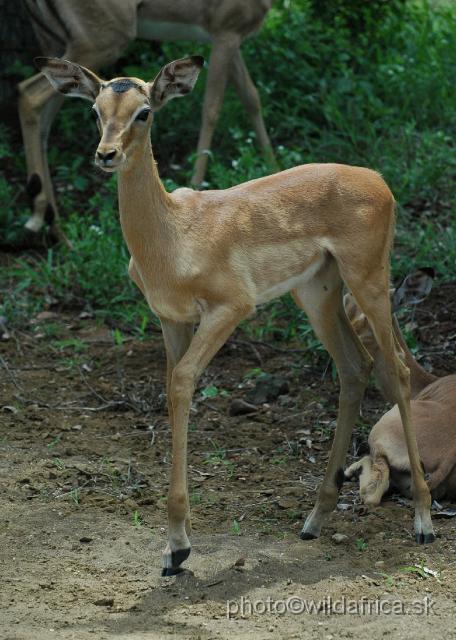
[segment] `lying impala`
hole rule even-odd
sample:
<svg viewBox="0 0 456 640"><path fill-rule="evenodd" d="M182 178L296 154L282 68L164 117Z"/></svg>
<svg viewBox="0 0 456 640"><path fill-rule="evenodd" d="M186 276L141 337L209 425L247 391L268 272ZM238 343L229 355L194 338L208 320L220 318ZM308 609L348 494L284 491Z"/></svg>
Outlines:
<svg viewBox="0 0 456 640"><path fill-rule="evenodd" d="M394 318L393 327L397 339L405 354L405 360L411 372L411 404L412 418L415 428L419 451L428 480L429 487L434 498L456 498L456 374L438 378L419 365L408 348L397 323ZM359 475L360 495L367 506L377 506L388 489L395 489L407 497L411 496L411 482L410 467L405 440L403 436L399 411L396 405L374 425L369 437L370 454L350 466L345 472L347 479ZM379 351L366 318L349 294L345 299L345 309L360 339L374 360L374 370L380 389L387 400L394 401L394 394L385 371L385 363ZM407 277L401 288L406 297L411 289L414 295L424 289L430 291L429 275L424 272L418 272Z"/></svg>
<svg viewBox="0 0 456 640"><path fill-rule="evenodd" d="M187 433L192 394L199 376L242 319L251 315L257 305L291 290L297 303L305 309L319 337L335 361L341 384L338 422L329 461L314 509L306 520L300 536L304 539L317 537L336 504L343 477L343 466L352 430L368 380L372 360L351 327L343 308L342 289L344 281L370 322L386 364L394 399L400 408L410 460L415 502L415 532L418 543L434 540L430 511L431 496L423 475L410 414L409 374L393 337L389 293L389 254L394 228L394 198L380 175L368 169L334 164L308 164L227 189L199 192L184 188L167 194L160 180L152 152L149 133L154 113L171 99L191 92L204 62L200 56L178 59L164 66L151 83L134 78L117 78L107 82L80 66L58 58L38 58L36 63L55 88L66 95L90 99L98 119L101 136L94 162L106 172L118 171L118 191L121 228L131 255L129 273L161 321L167 357L167 387L173 458L168 499L169 539L164 555L163 576L178 573L190 552L190 518L187 478Z"/></svg>

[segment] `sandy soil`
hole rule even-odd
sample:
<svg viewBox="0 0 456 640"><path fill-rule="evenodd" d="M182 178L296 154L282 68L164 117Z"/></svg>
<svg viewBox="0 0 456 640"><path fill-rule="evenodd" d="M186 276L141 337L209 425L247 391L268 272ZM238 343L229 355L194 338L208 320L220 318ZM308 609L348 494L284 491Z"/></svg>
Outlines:
<svg viewBox="0 0 456 640"><path fill-rule="evenodd" d="M110 330L93 319L51 311L32 320L25 330L10 328L10 338L0 344L0 572L0 638L4 640L114 638L142 639L289 638L399 638L456 637L455 615L456 571L456 519L435 519L438 540L431 546L417 547L412 538L412 509L394 496L373 512L366 512L359 503L355 484L344 485L338 507L320 539L304 543L297 537L305 514L310 510L327 459L336 412L337 388L324 364L259 344L248 347L240 334L222 350L207 371L196 394L190 426L190 474L194 548L183 575L173 578L160 578L160 556L166 540L166 498L170 445L163 392L164 352L159 335L115 344ZM447 285L434 292L417 314L424 361L440 374L454 370L456 287ZM258 367L260 357L263 370L286 378L291 391L251 416L228 417L230 400L243 397L254 382L251 370ZM350 454L362 452L368 430L386 407L375 390L370 388ZM218 396L205 398L201 391L211 385L218 386ZM332 538L334 532L347 536L339 545Z"/></svg>

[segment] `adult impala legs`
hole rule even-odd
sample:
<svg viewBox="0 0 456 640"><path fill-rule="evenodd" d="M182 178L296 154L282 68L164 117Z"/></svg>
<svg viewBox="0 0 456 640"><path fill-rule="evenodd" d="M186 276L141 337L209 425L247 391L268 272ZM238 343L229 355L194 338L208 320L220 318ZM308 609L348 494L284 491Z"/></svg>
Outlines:
<svg viewBox="0 0 456 640"><path fill-rule="evenodd" d="M354 332L344 312L342 300L343 283L335 258L329 258L326 266L312 281L301 288L295 289L292 294L297 304L305 310L317 335L334 360L339 374L340 384L339 411L336 431L324 479L320 488L316 505L304 524L301 535L303 539L318 537L324 522L336 505L339 491L343 481L343 468L350 441L353 426L359 414L360 406L369 377L372 360Z"/></svg>
<svg viewBox="0 0 456 640"><path fill-rule="evenodd" d="M63 97L54 91L45 78L41 74L22 82L19 94L19 114L23 136L28 175L26 190L33 203L33 214L26 223L26 228L33 232L39 231L45 221L49 224L53 235L60 240L66 240L61 232L58 220L58 212L53 191L47 158L47 143L51 126L57 112L63 102Z"/></svg>
<svg viewBox="0 0 456 640"><path fill-rule="evenodd" d="M192 185L198 185L203 181L207 166L208 158L208 152L211 148L212 138L220 114L227 82L230 78L242 103L252 122L260 147L272 166L276 166L271 144L265 126L261 111L261 105L258 92L251 78L240 51L241 40L238 34L229 33L218 36L213 40L212 50L209 62L206 89L203 107L203 121L206 125L201 127L197 150L197 157L194 173L192 177Z"/></svg>
<svg viewBox="0 0 456 640"><path fill-rule="evenodd" d="M252 120L252 124L260 146L272 166L276 166L276 162L269 138L262 115L260 97L257 89L252 80L246 65L242 57L239 48L233 55L230 71L230 77L241 101L246 111Z"/></svg>
<svg viewBox="0 0 456 640"><path fill-rule="evenodd" d="M397 319L393 315L393 331L405 355L405 361L410 371L411 408L418 446L432 496L438 500L443 498L454 499L456 495L456 375L450 375L439 378L423 368L414 358L401 332ZM398 408L396 404L373 426L368 440L370 452L345 470L345 478L352 478L359 475L360 495L365 504L373 507L379 504L384 494L390 489L396 490L406 497L411 497L409 460ZM385 371L385 364L366 318L348 292L344 297L344 307L354 329L374 361L373 369L377 384L385 399L394 404L394 394ZM392 295L393 304L397 309L403 304L418 304L431 292L433 276L433 271L426 267L408 275Z"/></svg>
<svg viewBox="0 0 456 640"><path fill-rule="evenodd" d="M204 179L212 139L219 115L228 78L232 80L243 104L252 121L259 145L269 162L271 169L277 168L262 116L260 99L243 60L240 48L244 38L258 30L273 0L222 0L210 3L206 0L81 0L75 3L65 0L25 0L44 54L52 55L61 52L63 56L95 69L115 63L129 43L136 38L161 41L186 40L212 42L203 112L192 184L200 185ZM51 226L52 233L56 238L65 240L59 225L59 216L47 162L47 142L51 126L62 101L41 74L19 84L19 111L26 154L28 180L27 190L33 202L33 214L25 226L33 232L39 231L46 220Z"/></svg>
<svg viewBox="0 0 456 640"><path fill-rule="evenodd" d="M339 414L336 431L324 479L320 489L316 505L306 521L301 535L304 539L318 536L326 517L336 507L338 493L344 478L343 468L353 427L356 420L372 364L372 359L360 341L345 313L342 294L342 280L339 274L331 280L325 273L322 278L315 278L311 287L293 292L295 300L304 308L317 334L335 361L340 380ZM431 499L423 474L410 414L410 390L409 371L403 362L401 348L395 341L391 326L391 315L389 297L389 273L384 269L385 261L383 257L380 268L364 275L359 271L360 265L353 271L345 266L342 270L344 282L350 289L368 319L384 359L395 400L399 406L410 460L416 508L415 527L417 542L428 542L434 539L430 514Z"/></svg>
<svg viewBox="0 0 456 640"><path fill-rule="evenodd" d="M369 169L333 164L305 165L221 191L176 190L169 195L162 186L153 157L150 139L151 116L169 100L187 94L195 85L203 60L197 56L174 61L163 68L153 82L146 83L136 78L118 78L106 83L85 68L62 59L38 59L39 66L56 89L68 95L89 98L98 117L101 139L96 152L96 163L105 171L117 171L121 228L132 257L129 272L153 310L160 317L167 354L167 384L173 458L168 502L169 536L162 569L165 575L177 574L190 551L190 526L187 475L187 429L192 396L199 376L241 320L253 313L255 306L291 290L297 302L305 309L316 331L336 362L341 382L339 417L329 463L316 505L303 527L302 538L316 537L337 501L347 448L371 366L371 359L352 329L343 309L342 284L346 284L369 321L383 357L401 414L411 463L415 502L415 531L418 542L431 542L434 537L430 515L430 494L423 477L409 411L410 398L408 370L401 359L400 348L393 340L389 294L389 254L394 226L394 198L381 177ZM192 326L200 323L193 335Z"/></svg>

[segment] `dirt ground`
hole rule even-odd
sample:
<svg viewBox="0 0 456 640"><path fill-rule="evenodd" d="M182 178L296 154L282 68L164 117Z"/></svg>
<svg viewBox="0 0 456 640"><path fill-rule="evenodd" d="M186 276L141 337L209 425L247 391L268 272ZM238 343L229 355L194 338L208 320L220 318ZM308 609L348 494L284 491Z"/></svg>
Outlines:
<svg viewBox="0 0 456 640"><path fill-rule="evenodd" d="M338 505L320 539L303 542L298 535L305 515L310 509L327 460L336 413L337 386L328 367L297 352L299 345L248 343L240 332L226 345L208 369L196 393L190 422L189 449L193 551L186 565L189 571L174 578L160 578L161 553L166 541L166 495L171 453L164 398L164 349L158 333L141 341L117 335L85 314L64 314L51 309L31 320L27 329L10 328L0 346L0 568L1 640L116 638L140 639L297 638L456 638L456 532L454 519L435 519L437 541L422 548L413 542L411 505L394 495L370 513L360 506L355 484L345 484ZM456 371L456 286L439 286L415 314L422 361L439 375ZM249 416L228 416L231 400L245 397L259 369L286 379L290 390ZM368 392L348 460L363 452L368 431L386 407L373 387ZM332 537L336 532L347 537L337 544Z"/></svg>

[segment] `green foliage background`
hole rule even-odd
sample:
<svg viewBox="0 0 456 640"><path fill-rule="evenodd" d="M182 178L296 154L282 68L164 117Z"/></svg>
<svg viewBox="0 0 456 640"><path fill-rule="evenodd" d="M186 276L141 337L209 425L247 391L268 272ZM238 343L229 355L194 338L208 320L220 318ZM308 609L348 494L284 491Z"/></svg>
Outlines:
<svg viewBox="0 0 456 640"><path fill-rule="evenodd" d="M308 162L338 162L367 166L382 172L400 204L393 267L396 276L424 263L434 265L440 279L454 279L456 258L455 175L454 138L456 117L456 10L454 2L417 0L349 0L277 0L259 34L243 43L243 55L262 96L264 116L281 169ZM92 153L98 141L87 102L68 100L58 117L51 140L49 156L66 233L75 248L70 252L62 247L23 257L11 268L2 270L3 313L14 325L56 299L61 307L89 308L132 331L147 324L148 313L141 297L126 276L128 256L118 228L115 177L107 178L92 167ZM205 80L205 71L191 95L173 102L157 115L153 133L154 151L168 189L189 184L194 159ZM257 149L251 127L234 92L229 88L213 145L206 186L222 188L269 173L269 169ZM13 244L22 238L22 226L31 212L17 187L25 178L24 158L16 152L17 135L2 125L0 129L0 157L6 170L0 177L0 227L4 243ZM105 75L136 75L150 80L168 60L192 53L209 54L209 48L194 43L164 44L159 51L149 43L134 42L115 69L105 69ZM312 341L306 321L286 297L262 310L263 334Z"/></svg>

